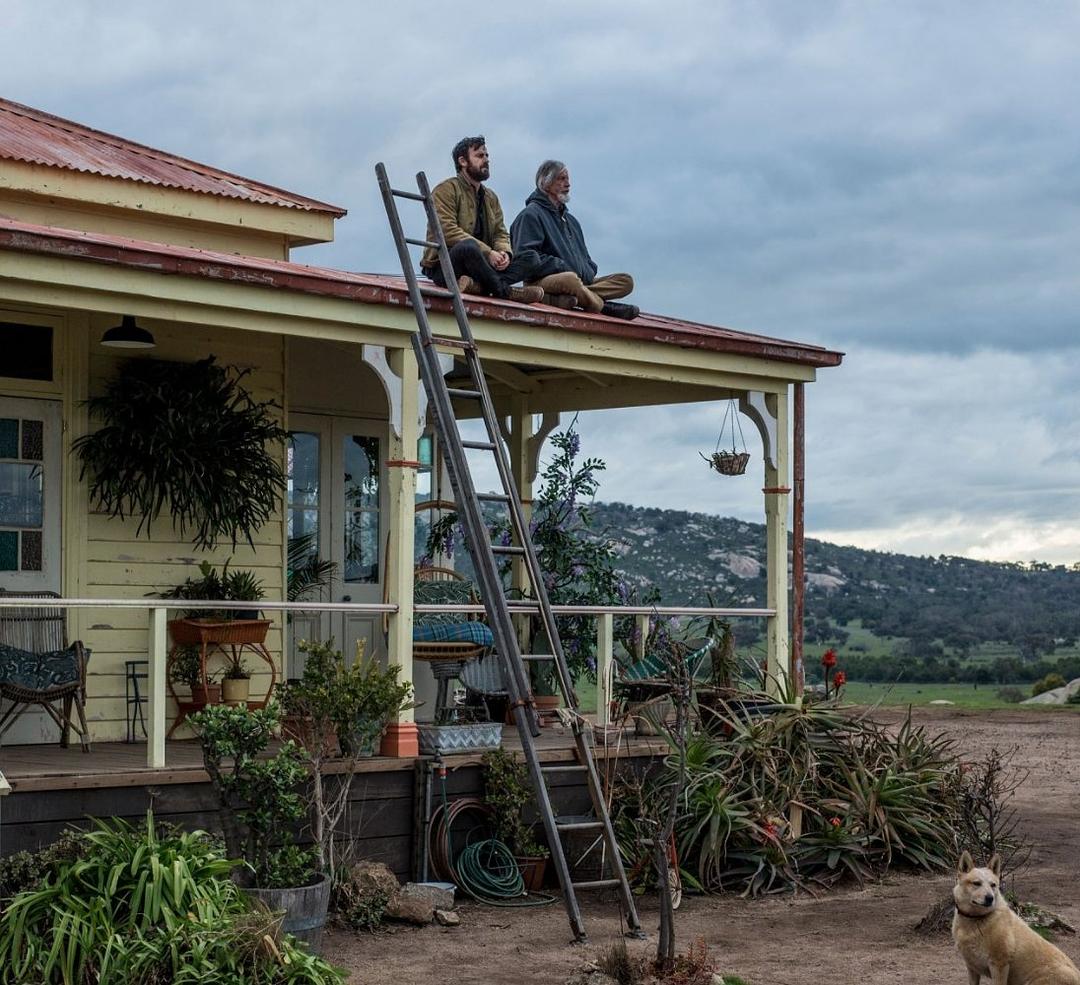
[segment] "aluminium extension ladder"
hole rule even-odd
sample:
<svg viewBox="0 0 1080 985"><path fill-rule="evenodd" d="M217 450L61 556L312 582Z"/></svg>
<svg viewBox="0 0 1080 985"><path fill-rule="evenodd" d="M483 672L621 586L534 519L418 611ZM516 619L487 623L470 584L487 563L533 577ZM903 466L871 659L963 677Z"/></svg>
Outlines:
<svg viewBox="0 0 1080 985"><path fill-rule="evenodd" d="M596 768L591 729L577 712L578 703L535 550L501 436L477 350L424 171L415 176L419 193L392 189L383 163L378 163L376 173L418 326L412 341L429 401L434 410L437 432L446 454L446 462L467 544L476 573L495 647L502 661L510 703L572 931L579 942L587 939L576 890L618 886L629 931L640 936L640 925ZM561 693L570 711L579 761L573 765L541 765L534 740L540 733L526 661L553 661ZM522 654L497 565L496 554L523 558L552 654ZM614 878L573 883L561 837L564 832L599 831L609 855ZM546 777L575 771L585 773L596 819L560 821L553 811ZM468 449L492 454L503 489L500 493L476 493L466 455ZM419 284L408 246L436 248L447 289ZM405 237L395 197L422 202L434 241ZM457 338L433 335L423 296L450 298L459 333ZM463 441L451 400L478 402L488 438L484 441ZM468 389L450 389L440 369L436 347L451 348L463 357L473 386ZM514 537L510 545L492 544L482 511L484 501L505 507Z"/></svg>

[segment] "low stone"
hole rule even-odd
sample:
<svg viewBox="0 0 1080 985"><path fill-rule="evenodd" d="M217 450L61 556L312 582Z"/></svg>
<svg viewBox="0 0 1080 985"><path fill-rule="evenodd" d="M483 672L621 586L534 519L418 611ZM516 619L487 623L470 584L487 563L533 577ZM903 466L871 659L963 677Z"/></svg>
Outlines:
<svg viewBox="0 0 1080 985"><path fill-rule="evenodd" d="M566 980L565 985L618 985L618 981L614 978L605 974L598 969L579 971L572 975Z"/></svg>
<svg viewBox="0 0 1080 985"><path fill-rule="evenodd" d="M432 922L434 915L434 908L428 900L408 896L404 892L400 891L389 900L386 911L386 917L395 920L421 925L426 925Z"/></svg>
<svg viewBox="0 0 1080 985"><path fill-rule="evenodd" d="M393 897L398 891L400 887L399 881L391 869L384 863L366 860L360 860L350 868L350 880L361 895L366 897L380 893L384 894L388 897Z"/></svg>
<svg viewBox="0 0 1080 985"><path fill-rule="evenodd" d="M435 909L434 914L436 922L445 927L456 927L460 925L460 917L456 911L440 909Z"/></svg>
<svg viewBox="0 0 1080 985"><path fill-rule="evenodd" d="M454 891L427 883L410 883L405 884L401 889L401 893L411 898L428 900L433 909L452 910L454 906Z"/></svg>

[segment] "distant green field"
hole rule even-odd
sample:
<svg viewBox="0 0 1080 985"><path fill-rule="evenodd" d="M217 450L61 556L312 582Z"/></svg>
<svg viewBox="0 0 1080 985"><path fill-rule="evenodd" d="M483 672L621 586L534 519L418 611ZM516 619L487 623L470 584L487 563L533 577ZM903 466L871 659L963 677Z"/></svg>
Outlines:
<svg viewBox="0 0 1080 985"><path fill-rule="evenodd" d="M935 700L947 700L962 708L983 709L1019 707L997 698L998 686L945 683L900 683L892 685L851 682L844 689L843 698L846 702L863 705L870 705L880 703L884 706L926 705ZM1030 685L1018 685L1026 697L1031 695ZM1065 706L1071 710L1080 711L1080 706ZM1023 706L1027 708L1040 708L1045 706Z"/></svg>

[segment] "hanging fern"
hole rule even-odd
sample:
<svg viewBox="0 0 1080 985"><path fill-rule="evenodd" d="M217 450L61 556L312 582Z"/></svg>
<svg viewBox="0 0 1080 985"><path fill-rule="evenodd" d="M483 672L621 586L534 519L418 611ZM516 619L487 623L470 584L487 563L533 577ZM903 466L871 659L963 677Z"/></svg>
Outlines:
<svg viewBox="0 0 1080 985"><path fill-rule="evenodd" d="M104 393L86 402L92 415L102 422L100 429L75 441L73 447L81 462L81 478L89 476L91 499L111 517L139 517L138 533L147 532L164 508L168 510L175 530L201 549L211 549L222 539L253 541L253 534L278 511L286 479L277 453L286 436L276 419L274 401L256 402L240 384L250 370L218 366L213 355L193 363L132 359L108 384Z"/></svg>

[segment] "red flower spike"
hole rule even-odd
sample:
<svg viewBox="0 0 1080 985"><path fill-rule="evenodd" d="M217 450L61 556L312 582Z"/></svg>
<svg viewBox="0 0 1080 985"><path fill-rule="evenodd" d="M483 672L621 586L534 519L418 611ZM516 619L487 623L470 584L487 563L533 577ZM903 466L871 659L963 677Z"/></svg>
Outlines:
<svg viewBox="0 0 1080 985"><path fill-rule="evenodd" d="M833 679L833 684L834 690L839 690L846 682L846 672L839 670L835 672Z"/></svg>
<svg viewBox="0 0 1080 985"><path fill-rule="evenodd" d="M840 827L842 822L839 817L832 817L829 822L833 827Z"/></svg>
<svg viewBox="0 0 1080 985"><path fill-rule="evenodd" d="M830 648L824 654L821 660L822 666L828 669L834 667L837 662L837 656L834 650Z"/></svg>

